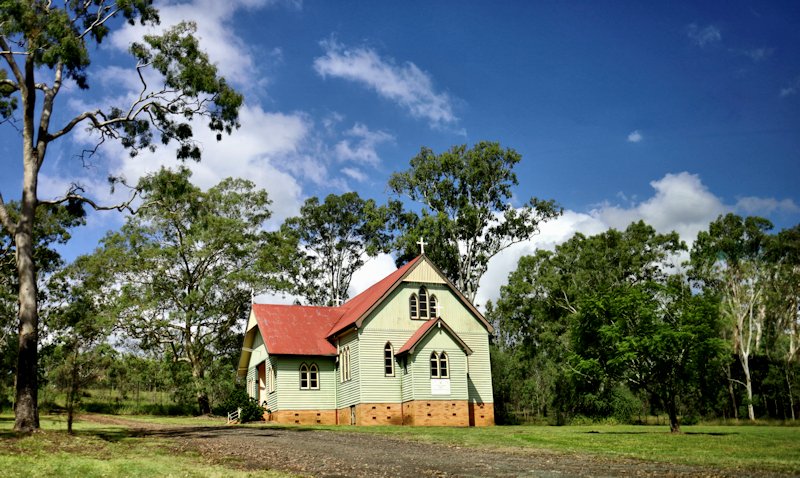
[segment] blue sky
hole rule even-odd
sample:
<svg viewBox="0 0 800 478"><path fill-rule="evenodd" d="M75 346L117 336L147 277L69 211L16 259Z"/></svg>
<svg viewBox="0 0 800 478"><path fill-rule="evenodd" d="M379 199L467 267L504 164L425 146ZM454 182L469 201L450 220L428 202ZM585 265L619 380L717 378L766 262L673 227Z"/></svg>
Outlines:
<svg viewBox="0 0 800 478"><path fill-rule="evenodd" d="M272 2L264 0L195 0L191 2L159 2L164 26L186 18L197 22L202 43L225 76L247 96L240 132L218 144L198 126L198 138L204 147L204 161L194 166L196 182L207 188L229 174L246 176L268 190L274 201L274 225L296 212L305 197L356 190L363 196L386 200L386 180L393 171L403 170L422 145L440 152L456 144L493 140L522 153L516 197L554 198L567 209L564 217L544 227L540 236L497 257L482 283L479 302L493 297L520 255L539 247L552 247L577 231L593 233L643 218L661 231L677 230L688 242L719 214L730 211L769 217L780 228L800 223L800 47L800 3L739 1L653 4L649 2ZM130 160L119 147L103 147L87 169L74 156L94 140L83 132L50 149L40 185L41 197L56 197L72 182L81 182L103 200L114 201L103 182L109 171L134 180L163 164L175 164L168 149ZM126 44L143 34L141 29L125 27L95 51L88 94L71 89L59 99L60 120L97 105L122 104L135 89ZM0 189L6 199L18 198L21 169L17 131L5 124L0 129L3 174ZM94 214L63 252L67 258L92 250L105 231L122 223L119 214ZM352 284L356 291L393 266L388 256L373 261Z"/></svg>

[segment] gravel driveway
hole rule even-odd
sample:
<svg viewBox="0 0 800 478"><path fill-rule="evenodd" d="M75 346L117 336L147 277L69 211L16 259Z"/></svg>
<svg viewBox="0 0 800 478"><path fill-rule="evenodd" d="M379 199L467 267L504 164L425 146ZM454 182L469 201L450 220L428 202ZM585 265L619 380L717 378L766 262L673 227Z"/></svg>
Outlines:
<svg viewBox="0 0 800 478"><path fill-rule="evenodd" d="M327 431L298 428L252 427L165 426L108 417L86 416L86 420L124 426L133 429L135 436L167 438L173 441L176 451L194 451L213 462L250 470L276 469L316 477L551 477L659 476L674 477L686 476L731 477L743 476L741 472L709 469L680 465L646 462L578 454L565 454L536 449L494 450L429 444L376 435L344 431ZM750 474L747 476L777 476L768 474Z"/></svg>

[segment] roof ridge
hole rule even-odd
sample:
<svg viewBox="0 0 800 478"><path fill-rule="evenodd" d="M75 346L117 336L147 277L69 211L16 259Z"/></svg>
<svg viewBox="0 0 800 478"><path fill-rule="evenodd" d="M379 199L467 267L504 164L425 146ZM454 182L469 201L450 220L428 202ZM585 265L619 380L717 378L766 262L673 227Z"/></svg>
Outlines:
<svg viewBox="0 0 800 478"><path fill-rule="evenodd" d="M356 321L362 314L368 310L410 270L426 256L420 255L418 256L378 281L362 292L349 300L340 306L344 311L341 318L332 326L327 335L329 337L339 331Z"/></svg>

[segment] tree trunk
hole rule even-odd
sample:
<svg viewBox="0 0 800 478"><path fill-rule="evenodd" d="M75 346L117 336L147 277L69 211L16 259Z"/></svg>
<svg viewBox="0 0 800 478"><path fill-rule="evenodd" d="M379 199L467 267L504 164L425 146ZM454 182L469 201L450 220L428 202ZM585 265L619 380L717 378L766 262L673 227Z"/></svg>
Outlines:
<svg viewBox="0 0 800 478"><path fill-rule="evenodd" d="M789 374L789 370L788 365L785 371L785 374L787 385L789 400L790 404L791 416L792 421L795 421L794 403L793 399L791 383Z"/></svg>
<svg viewBox="0 0 800 478"><path fill-rule="evenodd" d="M734 420L738 420L738 407L736 402L736 398L733 385L731 374L730 364L728 364L726 368L726 372L728 380L728 389L731 400L732 407L733 413Z"/></svg>
<svg viewBox="0 0 800 478"><path fill-rule="evenodd" d="M24 177L20 219L15 233L16 261L19 284L18 298L19 340L17 371L15 423L14 430L18 432L29 433L39 428L37 367L38 363L38 322L36 272L33 257L33 226L37 201L36 195L38 170L34 151L29 149L25 151Z"/></svg>
<svg viewBox="0 0 800 478"><path fill-rule="evenodd" d="M679 421L677 411L677 404L674 398L670 398L667 406L670 423L670 429L671 433L681 433Z"/></svg>
<svg viewBox="0 0 800 478"><path fill-rule="evenodd" d="M740 360L745 376L745 386L747 395L748 403L748 417L750 421L755 421L754 409L752 401L753 400L752 387L752 383L749 366L749 358L747 354L741 353L739 354Z"/></svg>
<svg viewBox="0 0 800 478"><path fill-rule="evenodd" d="M210 405L210 401L208 395L203 388L203 383L204 373L201 364L192 365L192 370L199 410L200 415L211 414Z"/></svg>
<svg viewBox="0 0 800 478"><path fill-rule="evenodd" d="M75 402L79 392L79 370L78 368L79 364L77 355L78 351L76 350L71 369L71 379L70 386L67 398L68 428L68 433L71 434L73 433L72 427L73 423Z"/></svg>

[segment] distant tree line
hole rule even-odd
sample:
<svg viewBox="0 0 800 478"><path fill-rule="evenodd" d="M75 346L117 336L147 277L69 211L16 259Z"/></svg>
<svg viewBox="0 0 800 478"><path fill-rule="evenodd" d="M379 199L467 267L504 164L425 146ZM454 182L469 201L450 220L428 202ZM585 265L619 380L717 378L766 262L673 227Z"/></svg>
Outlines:
<svg viewBox="0 0 800 478"><path fill-rule="evenodd" d="M438 155L425 148L411 162L411 170L393 175L390 185L397 196L381 205L354 192L307 199L298 216L287 219L279 229L268 232L264 225L270 215L268 194L247 180L230 178L205 191L192 184L188 168L162 169L141 179L136 188L140 203L118 231L109 232L95 251L65 266L51 244L69 239L68 230L83 222L83 208L60 206L40 210L43 215L37 224L51 229L35 236L40 253L38 314L42 319L41 355L37 354L37 384L63 402L71 423L75 409L95 402L84 396L97 387L129 395L132 380L140 393L143 381L129 374L111 374L123 364L135 364L145 359L154 372L146 387L150 393L169 391L170 400L184 407L190 394L194 396L196 413L209 413L235 393L234 383L242 332L253 296L267 291L294 295L300 304L335 305L347 300L353 275L371 255L398 251L398 266L418 254L416 241L424 237L432 244L428 253L473 298L489 260L502 250L537 233L539 224L561 213L553 201L531 199L516 207L511 206L512 188L518 183L512 167L522 159L519 154L496 143L482 142L471 148L460 146ZM0 265L4 268L0 304L4 309L4 361L14 362L15 281L12 237L5 234ZM11 403L14 373L2 377L0 405ZM417 206L400 201L403 196L419 202ZM118 400L125 397L109 392L104 396Z"/></svg>
<svg viewBox="0 0 800 478"><path fill-rule="evenodd" d="M634 422L649 414L666 413L673 431L679 431L681 422L694 422L700 417L794 419L800 410L800 308L800 225L771 235L772 223L762 218L727 214L710 223L708 230L700 232L690 249L674 233L660 234L643 222L633 223L623 231L612 230L590 237L579 234L552 250L521 258L496 304L489 304L487 315L498 328L492 352L496 413L500 421L512 422L531 417L555 423L569 423L577 418L600 419Z"/></svg>

